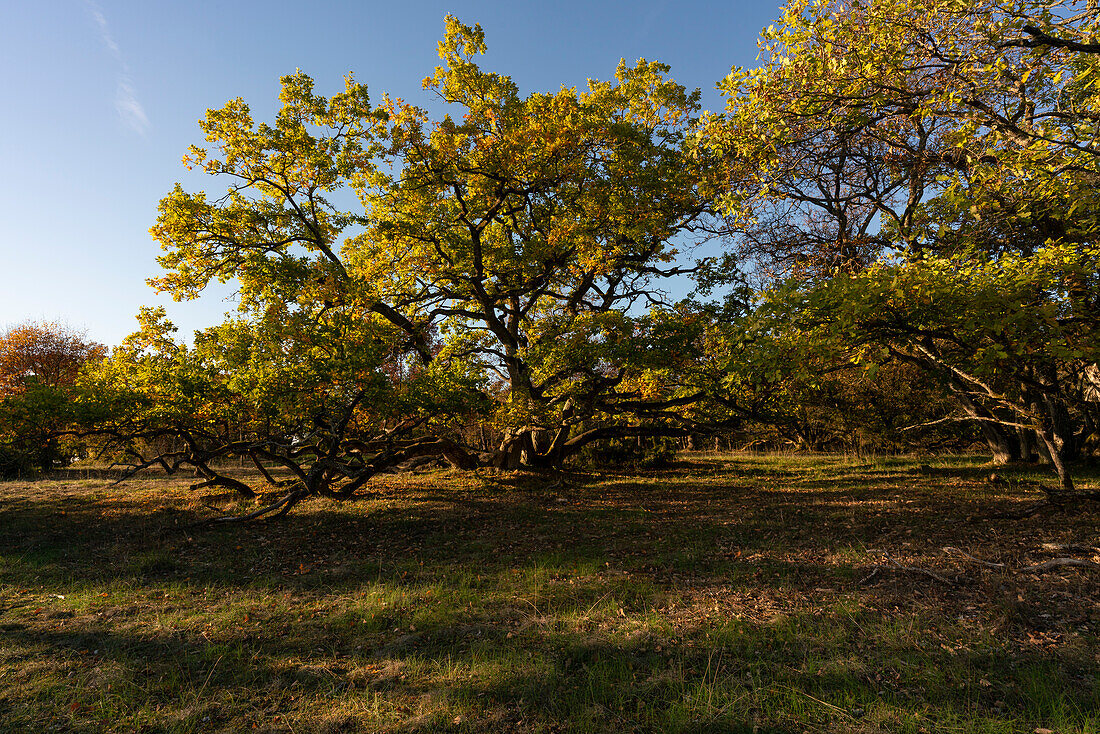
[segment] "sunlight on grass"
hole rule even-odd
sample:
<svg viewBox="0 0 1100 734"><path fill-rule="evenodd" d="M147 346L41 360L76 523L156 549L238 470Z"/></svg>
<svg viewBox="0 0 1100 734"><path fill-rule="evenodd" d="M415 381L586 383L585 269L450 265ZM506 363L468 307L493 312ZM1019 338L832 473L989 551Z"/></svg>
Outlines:
<svg viewBox="0 0 1100 734"><path fill-rule="evenodd" d="M894 459L733 455L641 478L577 475L551 498L541 494L537 478L519 476L508 490L447 472L415 477L366 502L315 503L271 525L162 533L207 513L174 483L159 478L112 489L103 482L6 484L0 557L0 731L51 730L186 732L204 730L331 731L773 731L934 732L1100 731L1100 690L1096 679L1097 578L1082 569L1042 576L1008 575L943 554L943 545L1016 564L1049 540L1091 542L1095 527L1087 514L1047 519L964 521L1023 501L1028 485L986 482L974 461L946 460L929 475L921 462ZM952 586L889 566L882 553L963 580Z"/></svg>

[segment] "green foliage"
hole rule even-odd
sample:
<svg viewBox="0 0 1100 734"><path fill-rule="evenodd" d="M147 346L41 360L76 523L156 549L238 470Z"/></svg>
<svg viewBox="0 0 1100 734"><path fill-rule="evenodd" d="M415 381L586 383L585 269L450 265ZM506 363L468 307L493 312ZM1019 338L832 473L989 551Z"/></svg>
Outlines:
<svg viewBox="0 0 1100 734"><path fill-rule="evenodd" d="M798 384L815 391L815 376L856 365L870 379L884 363L901 361L926 370L959 400L959 416L978 421L988 438L1002 429L1036 431L1068 487L1066 464L1078 455L1082 437L1094 429L1098 413L1085 393L1097 357L1096 208L1095 75L1100 55L1090 43L1100 25L1100 11L1084 3L963 3L952 0L897 0L873 4L800 0L786 6L781 22L765 31L760 68L733 71L720 86L729 98L725 115L709 117L700 148L724 161L728 185L723 201L738 238L734 250L767 288L762 305L746 322L724 330L717 350L727 350L728 393L738 406L773 408L780 416L798 412ZM749 344L739 365L736 346Z"/></svg>
<svg viewBox="0 0 1100 734"><path fill-rule="evenodd" d="M1045 441L1056 462L1072 459L1083 428L1092 421L1089 370L1100 358L1095 319L1088 315L1100 300L1100 249L1052 243L1027 256L1003 254L995 258L974 253L880 262L854 274L840 273L810 289L793 282L769 293L763 312L769 313L768 331L832 350L832 363L848 362L872 377L884 365L899 361L920 367L934 375L962 401L966 418L1033 430Z"/></svg>
<svg viewBox="0 0 1100 734"><path fill-rule="evenodd" d="M667 467L675 461L679 450L678 440L667 437L637 438L612 439L586 446L577 457L580 462L597 469L654 469Z"/></svg>
<svg viewBox="0 0 1100 734"><path fill-rule="evenodd" d="M12 328L0 335L0 477L21 476L66 465L88 453L85 445L74 433L75 428L87 418L87 412L83 392L76 384L82 370L91 367L102 358L106 350L101 345L86 341L83 335L62 324L28 322Z"/></svg>
<svg viewBox="0 0 1100 734"><path fill-rule="evenodd" d="M87 457L89 449L85 441L79 437L79 427L89 420L88 404L78 388L44 385L32 381L18 394L0 399L0 472L1 477L24 476L70 464L75 460Z"/></svg>
<svg viewBox="0 0 1100 734"><path fill-rule="evenodd" d="M698 94L670 80L668 66L655 62L620 63L612 80L524 96L509 76L481 69L484 31L447 16L438 67L423 82L447 110L441 117L384 94L373 103L364 86L348 76L343 91L326 98L302 72L284 78L275 121L258 123L240 98L208 112L200 124L207 139L185 159L226 185L221 197L176 189L163 199L153 234L162 245L165 274L152 283L177 298L196 298L211 281L234 281L241 296L239 314L183 346L155 310L90 382L89 410L113 416L108 429L119 449L143 455L171 435L177 464L241 454L291 467L308 491L351 492L384 464L446 447L457 464L556 465L598 440L617 461L639 461L626 447L696 430L771 424L783 439L804 447L913 446L913 424L944 426L956 417L979 421L986 438L1001 429L1035 431L1061 471L1100 426L1094 400L1097 337L1095 108L1100 10L1076 2L903 0L875 3L794 0L763 36L760 68L734 71L719 85L728 102L722 114L701 116ZM452 441L471 420L484 420L499 443L492 457L477 457ZM686 267L684 250L724 227L733 237L725 257ZM725 303L669 302L663 288L679 275L694 275L699 294L725 297Z"/></svg>
<svg viewBox="0 0 1100 734"><path fill-rule="evenodd" d="M852 357L860 363L874 362L883 352L903 345L915 358L932 338L940 349L950 349L954 359L966 360L967 370L982 378L1022 373L1041 363L1064 369L1075 362L1088 363L1100 359L1100 342L1095 338L1096 323L1087 316L1100 293L1097 269L1100 264L1100 248L1051 243L1028 256L1006 254L993 258L976 253L944 257L931 255L914 260L880 263L854 275L840 274L807 295L799 305L808 324L820 325L850 344L863 345Z"/></svg>
<svg viewBox="0 0 1100 734"><path fill-rule="evenodd" d="M213 463L235 455L290 468L297 480L290 483L304 495L335 492L336 485L358 487L408 446L401 442L449 430L451 418L479 411L479 381L472 373L430 365L423 368L410 361L393 327L375 317L349 318L346 313L333 311L311 319L300 313L270 309L259 318L231 320L197 333L192 347L177 342L162 309L145 309L141 316L143 330L131 336L85 380L86 389L95 395L99 410L96 430L116 456L131 456L136 467L158 463L172 471L185 465L193 466L211 483L251 495L252 489L220 473Z"/></svg>
<svg viewBox="0 0 1100 734"><path fill-rule="evenodd" d="M1096 230L1094 119L1098 98L1093 80L1099 57L1087 44L1100 27L1100 12L1082 2L959 3L952 0L897 0L872 4L799 0L785 7L782 21L766 30L761 46L763 65L750 71L736 69L719 85L728 98L725 115L709 117L700 147L724 159L729 184L723 202L739 236L738 252L766 275L828 274L833 267L854 271L891 252L1030 252L1049 240L1088 241Z"/></svg>
<svg viewBox="0 0 1100 734"><path fill-rule="evenodd" d="M9 479L30 476L39 468L39 462L28 452L22 451L18 448L9 444L0 445L0 478Z"/></svg>
<svg viewBox="0 0 1100 734"><path fill-rule="evenodd" d="M447 417L492 414L493 427L504 437L495 464L556 463L585 444L640 421L665 426L663 410L690 395L672 369L687 360L694 335L668 327L678 316L665 302L660 282L683 271L673 239L705 223L711 202L706 168L692 158L686 142L697 120L699 96L667 78L668 67L656 62L620 63L613 81L523 97L509 77L481 70L476 61L486 49L482 30L448 17L437 70L424 82L452 112L434 121L425 111L388 96L372 107L365 87L348 77L344 92L328 98L314 94L312 80L301 72L285 78L275 125L254 122L247 104L238 98L201 121L209 145L192 149L185 162L227 182L227 193L217 200L177 188L163 200L153 234L162 243L165 274L152 283L177 298L195 298L209 282L233 280L239 285L242 318L200 334L191 351L174 344L144 355L125 345L110 381L137 383L148 416L180 423L223 424L260 442L266 430L285 437L307 432L309 420L335 424L354 412L353 428L371 422L378 437L397 427L423 438L453 434ZM359 208L337 207L347 187L359 198ZM161 339L151 321L139 341Z"/></svg>

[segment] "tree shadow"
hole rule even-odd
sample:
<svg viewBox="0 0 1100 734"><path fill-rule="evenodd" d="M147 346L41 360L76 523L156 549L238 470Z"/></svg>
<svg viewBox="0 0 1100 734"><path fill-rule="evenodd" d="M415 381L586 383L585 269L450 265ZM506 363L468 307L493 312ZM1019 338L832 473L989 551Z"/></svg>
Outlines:
<svg viewBox="0 0 1100 734"><path fill-rule="evenodd" d="M1092 642L1067 643L1073 624L1093 620L1086 600L1097 598L1095 581L1081 573L1044 585L947 557L939 549L950 544L998 560L1012 560L1042 539L1093 538L1093 517L1073 517L1053 529L1045 520L967 521L976 510L997 510L1022 501L1013 488L959 494L959 472L940 485L903 470L855 487L807 475L752 475L710 467L703 471L685 469L665 484L630 475L572 481L549 493L515 478L511 489L451 486L450 475L400 491L382 490L354 504L311 501L278 522L166 534L164 528L189 526L209 511L198 506L150 506L147 495L116 494L98 486L22 495L10 487L0 507L0 582L1 665L29 668L43 660L80 677L87 694L96 667L130 694L125 715L153 731L186 730L209 721L270 723L272 706L306 716L292 694L316 707L329 700L389 701L406 731L599 730L781 731L792 709L824 727L859 729L865 717L878 717L869 729L913 728L975 716L1040 723L1072 700L1078 722L1100 717L1096 688L1089 680ZM18 704L0 692L0 716L18 722L39 722L47 704ZM59 725L92 731L107 702L79 704ZM116 597L135 603L168 597L178 621L162 628L157 605L125 615ZM967 579L957 587L892 567L879 550L912 565ZM159 724L145 711L162 711L171 721ZM988 638L979 626L999 629L1000 638ZM55 594L79 601L42 602Z"/></svg>
<svg viewBox="0 0 1100 734"><path fill-rule="evenodd" d="M835 730L877 729L901 712L915 712L913 722L927 726L1007 717L1018 722L1050 721L1070 701L1082 717L1100 717L1100 701L1089 680L1092 668L1086 656L1068 664L1042 652L994 646L954 649L946 645L915 648L910 635L933 634L917 615L889 622L870 612L848 611L823 620L809 613L781 616L766 622L699 623L632 634L621 629L576 630L537 621L513 634L509 618L489 618L477 624L429 623L415 633L376 634L368 644L354 647L355 637L332 644L332 632L323 618L304 619L290 628L206 633L83 625L71 630L21 629L4 631L4 664L31 666L51 658L56 676L74 685L53 687L54 708L49 720L74 731L99 731L107 715L124 716L148 732L192 730L291 716L310 731L326 729L313 715L326 701L340 701L344 708L381 696L404 705L406 731L539 731L565 726L592 731L793 731L812 723ZM0 696L0 714L12 729L44 723L41 708ZM881 628L901 622L917 626L907 634L890 637ZM784 724L792 700L801 701L802 721ZM351 715L349 731L362 721Z"/></svg>

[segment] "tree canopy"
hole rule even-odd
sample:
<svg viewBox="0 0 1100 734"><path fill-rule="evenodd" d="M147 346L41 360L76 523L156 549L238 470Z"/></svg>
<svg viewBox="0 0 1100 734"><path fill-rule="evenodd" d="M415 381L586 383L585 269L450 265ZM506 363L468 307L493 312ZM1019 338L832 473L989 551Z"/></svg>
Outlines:
<svg viewBox="0 0 1100 734"><path fill-rule="evenodd" d="M130 415L111 430L119 437L175 436L184 443L159 458L169 466L196 464L215 484L234 484L210 467L213 457L240 453L291 467L310 492L348 492L399 458L444 448L457 465L556 465L595 439L684 433L676 407L699 400L699 392L680 381L676 369L691 362L699 332L681 328L682 311L663 290L669 279L695 271L685 250L714 232L713 181L688 142L699 115L698 96L672 81L661 63L620 64L613 81L522 96L509 77L480 69L476 58L485 51L483 31L448 16L438 69L423 82L450 111L441 118L387 95L373 105L365 87L349 76L344 91L327 98L314 92L312 79L300 72L284 78L275 124L255 123L244 100L233 100L200 121L208 144L193 147L184 162L228 183L219 198L177 187L162 201L153 234L162 243L165 274L151 282L178 299L196 298L211 280L234 281L240 292L240 316L198 335L193 349L174 341L161 313L146 312L142 330L119 349L101 377L105 384L131 386ZM456 441L456 423L468 415L491 423L498 445L481 455ZM126 449L141 455L139 467L152 461L132 439ZM311 470L325 479L305 481Z"/></svg>
<svg viewBox="0 0 1100 734"><path fill-rule="evenodd" d="M105 346L87 340L85 335L64 324L47 322L26 322L10 328L0 335L0 476L12 476L67 463L84 451L78 442L63 439L62 432L69 428L80 408L74 404L74 396L80 391L76 386L82 369L105 358Z"/></svg>
<svg viewBox="0 0 1100 734"><path fill-rule="evenodd" d="M162 201L152 233L164 248L154 286L178 299L197 298L212 280L235 283L239 312L184 344L160 310L143 311L140 330L85 377L99 432L136 467L195 468L206 482L254 497L258 490L217 468L229 456L251 458L266 481L286 490L255 515L286 510L306 495L348 496L375 475L421 456L444 456L454 467L557 467L593 442L767 427L807 447L876 434L895 449L963 420L977 426L998 461L1049 457L1067 491L1073 488L1070 466L1100 445L1097 247L1097 67L1100 12L1086 2L1022 0L792 0L763 36L759 68L734 70L719 84L727 107L713 115L657 61L621 62L611 80L523 95L512 78L480 67L486 44L482 29L447 16L438 67L423 82L445 112L439 116L346 78L343 91L325 97L303 71L285 77L274 122L255 121L245 100L234 99L199 122L207 140L183 160L214 178L218 194L175 187ZM713 239L721 255L700 260L695 246Z"/></svg>
<svg viewBox="0 0 1100 734"><path fill-rule="evenodd" d="M828 324L831 341L854 362L902 359L934 372L959 400L966 418L980 422L1000 459L1020 458L1003 430L1037 434L1068 490L1073 486L1066 468L1094 432L1096 410L1083 391L1096 367L1096 248L1095 49L1090 46L1100 15L1084 3L963 3L950 0L899 0L885 3L796 1L787 6L781 23L765 32L765 65L753 71L736 70L721 84L729 99L726 115L709 120L707 144L728 159L727 212L741 234L741 248L782 284L768 297L786 305L779 328L811 333Z"/></svg>

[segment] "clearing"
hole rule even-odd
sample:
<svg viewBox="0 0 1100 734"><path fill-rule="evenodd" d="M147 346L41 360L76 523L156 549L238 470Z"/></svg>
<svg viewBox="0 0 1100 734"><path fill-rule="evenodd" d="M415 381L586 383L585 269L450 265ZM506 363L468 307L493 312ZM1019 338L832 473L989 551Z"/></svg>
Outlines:
<svg viewBox="0 0 1100 734"><path fill-rule="evenodd" d="M1100 732L1100 569L1087 565L1025 570L1058 557L1098 562L1097 507L1009 518L1040 498L1046 469L991 469L976 458L895 459L824 456L697 455L659 472L572 473L562 476L441 472L382 478L355 502L309 501L274 523L181 530L201 518L247 506L223 499L214 511L178 477L152 476L113 487L108 479L71 477L0 483L0 731L283 732L849 731ZM1080 475L1082 488L1100 487L1096 472Z"/></svg>

